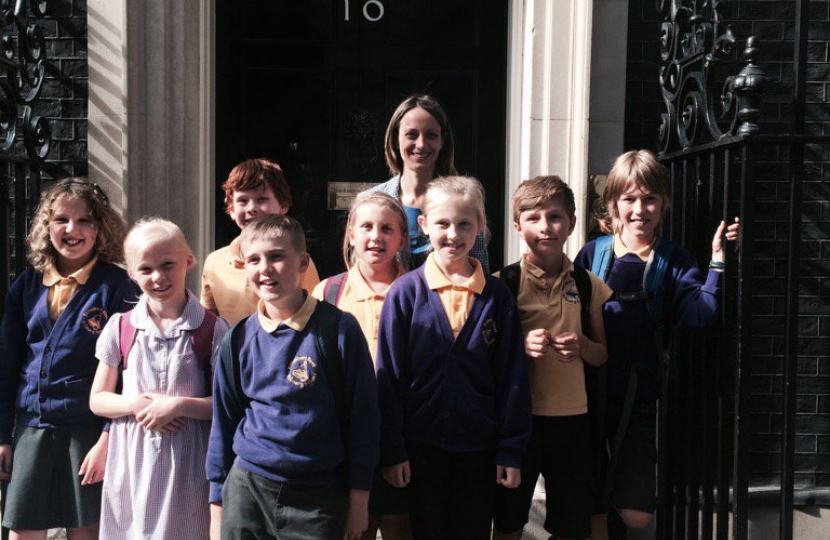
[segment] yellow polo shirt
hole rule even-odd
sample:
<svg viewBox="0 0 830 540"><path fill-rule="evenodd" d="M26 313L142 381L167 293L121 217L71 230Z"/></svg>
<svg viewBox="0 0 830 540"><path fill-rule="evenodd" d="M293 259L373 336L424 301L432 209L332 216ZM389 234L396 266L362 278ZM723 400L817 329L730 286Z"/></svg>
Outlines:
<svg viewBox="0 0 830 540"><path fill-rule="evenodd" d="M64 278L53 266L48 267L43 274L43 285L49 288L48 295L48 308L50 320L54 323L66 307L69 302L80 286L86 283L90 276L93 268L97 262L97 256L94 256L91 261L70 275Z"/></svg>
<svg viewBox="0 0 830 540"><path fill-rule="evenodd" d="M248 285L243 262L239 250L238 236L229 245L209 254L204 263L200 299L202 305L209 310L214 310L232 325L255 312L259 299L254 292ZM319 282L319 276L314 263L311 259L308 269L302 276L301 287L310 292Z"/></svg>
<svg viewBox="0 0 830 540"><path fill-rule="evenodd" d="M269 317L266 310L264 300L259 300L255 306L258 320L263 329L270 334L277 330L280 324L284 325L298 332L302 332L305 327L308 323L316 307L318 301L310 295L306 295L304 302L294 314L283 320L276 320Z"/></svg>
<svg viewBox="0 0 830 540"><path fill-rule="evenodd" d="M434 259L434 253L431 253L424 264L424 273L428 287L438 293L453 332L456 339L467 319L476 294L481 294L486 283L481 264L477 259L470 257L469 261L474 267L474 271L471 277L461 284L454 284L437 264Z"/></svg>
<svg viewBox="0 0 830 540"><path fill-rule="evenodd" d="M523 258L520 264L521 272L518 300L518 306L522 329L525 335L534 329L545 328L553 337L567 331L580 333L581 327L581 300L572 277L573 263L563 254L562 273L550 284L544 271ZM583 360L579 358L566 362L557 360L550 349L545 356L537 359L527 358L532 400L532 414L543 416L573 416L587 413L588 407L584 381ZM589 272L592 288L590 312L595 314L612 295L612 290L597 277Z"/></svg>
<svg viewBox="0 0 830 540"><path fill-rule="evenodd" d="M360 325L365 337L374 363L376 359L379 320L382 306L386 296L386 291L379 293L373 290L365 279L356 264L348 271L348 276L342 285L338 307L342 310L354 315ZM314 289L312 295L319 300L323 300L326 283L331 278L327 278L318 284ZM396 279L406 272L399 264Z"/></svg>
<svg viewBox="0 0 830 540"><path fill-rule="evenodd" d="M620 258L630 253L636 255L644 262L648 260L655 244L657 240L656 236L649 245L639 250L631 250L625 246L619 233L613 235L613 251L616 258Z"/></svg>

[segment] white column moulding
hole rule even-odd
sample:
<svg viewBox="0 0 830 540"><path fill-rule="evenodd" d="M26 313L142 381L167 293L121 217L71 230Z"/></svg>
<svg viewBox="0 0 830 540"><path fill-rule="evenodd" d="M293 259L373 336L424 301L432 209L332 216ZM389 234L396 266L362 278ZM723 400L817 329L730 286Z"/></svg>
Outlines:
<svg viewBox="0 0 830 540"><path fill-rule="evenodd" d="M566 246L569 255L574 256L584 242L583 226L586 216L584 196L587 184L592 20L594 0L513 0L510 5L509 52L508 126L507 197L505 225L505 261L516 261L525 248L512 230L509 198L519 181L542 174L558 174L569 184L576 196L577 228Z"/></svg>

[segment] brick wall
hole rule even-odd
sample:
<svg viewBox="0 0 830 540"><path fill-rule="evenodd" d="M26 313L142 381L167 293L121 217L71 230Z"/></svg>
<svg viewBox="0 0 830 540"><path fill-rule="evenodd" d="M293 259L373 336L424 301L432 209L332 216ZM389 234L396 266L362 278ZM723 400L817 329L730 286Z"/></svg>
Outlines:
<svg viewBox="0 0 830 540"><path fill-rule="evenodd" d="M47 161L59 163L70 175L83 176L87 174L88 166L87 120L88 112L87 100L88 84L86 0L62 0L49 2L46 17L38 21L46 37L47 79L44 83L40 100L34 108L36 114L51 118L52 146L47 157Z"/></svg>
<svg viewBox="0 0 830 540"><path fill-rule="evenodd" d="M753 323L750 412L752 485L775 485L779 483L782 372L783 367L789 188L788 149L772 144L759 152L761 162L754 182L756 222L749 226L756 249L752 305L755 312ZM799 259L798 388L796 424L796 488L830 487L830 145L809 145L805 152L806 175L801 209L802 231ZM791 133L795 1L767 0L720 2L723 18L732 24L741 52L749 35L761 38L759 62L771 81L764 98L762 128L764 133ZM660 19L651 0L630 1L626 104L625 148L656 148L657 117L664 109L659 91L657 68L657 38ZM810 40L808 52L807 133L830 135L830 0L810 2Z"/></svg>
<svg viewBox="0 0 830 540"><path fill-rule="evenodd" d="M0 166L8 178L2 182L8 198L7 211L0 213L0 234L5 239L2 248L7 256L0 258L0 299L4 294L6 288L25 258L25 229L34 211L41 188L47 186L50 180L67 176L86 176L88 169L87 121L88 113L87 99L88 84L86 0L62 0L47 2L45 17L36 17L29 8L32 2L23 2L30 18L42 31L45 43L44 56L45 77L39 95L31 104L33 116L45 119L51 133L51 142L44 167L38 167L38 162L30 161L25 169L26 179L19 178L12 161L0 157ZM18 101L17 110L19 117L16 141L9 154L17 158L25 157L22 115L24 104ZM3 25L4 37L10 38L13 61L17 62L16 50L19 46L19 32L11 18ZM26 197L15 197L20 186L25 186ZM1 78L11 86L15 81L6 81L6 72L0 70ZM42 185L36 181L36 172L43 181Z"/></svg>

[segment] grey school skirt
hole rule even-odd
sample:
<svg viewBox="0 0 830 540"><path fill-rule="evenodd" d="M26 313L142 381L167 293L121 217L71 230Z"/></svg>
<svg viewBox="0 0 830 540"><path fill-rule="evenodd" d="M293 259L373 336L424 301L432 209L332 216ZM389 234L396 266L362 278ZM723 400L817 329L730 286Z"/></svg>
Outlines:
<svg viewBox="0 0 830 540"><path fill-rule="evenodd" d="M81 486L80 467L87 453L100 437L101 427L96 426L70 429L20 427L16 428L11 478L7 490L2 525L13 530L40 530L63 527L70 528L80 528L97 523L100 516L102 483Z"/></svg>

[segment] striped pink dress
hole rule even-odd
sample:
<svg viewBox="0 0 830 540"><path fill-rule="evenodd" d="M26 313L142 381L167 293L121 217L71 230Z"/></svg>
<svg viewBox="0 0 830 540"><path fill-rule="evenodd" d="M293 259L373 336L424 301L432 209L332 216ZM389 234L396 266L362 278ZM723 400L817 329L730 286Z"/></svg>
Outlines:
<svg viewBox="0 0 830 540"><path fill-rule="evenodd" d="M109 448L103 488L100 539L125 540L153 539L202 540L208 538L209 520L208 489L204 466L211 422L185 418L184 428L174 434L148 431L138 425L133 415L111 421ZM190 335L202 322L205 312L194 295L188 293L188 301L182 316L163 334L148 315L146 299L142 298L131 314L131 321L136 329L136 337L128 358L127 367L122 374L122 395L132 397L147 393L194 397L206 397L205 376L194 355ZM96 357L107 365L118 366L121 361L119 341L119 316L112 317L97 342ZM217 359L221 339L228 327L224 319L218 319L213 338L213 363Z"/></svg>

